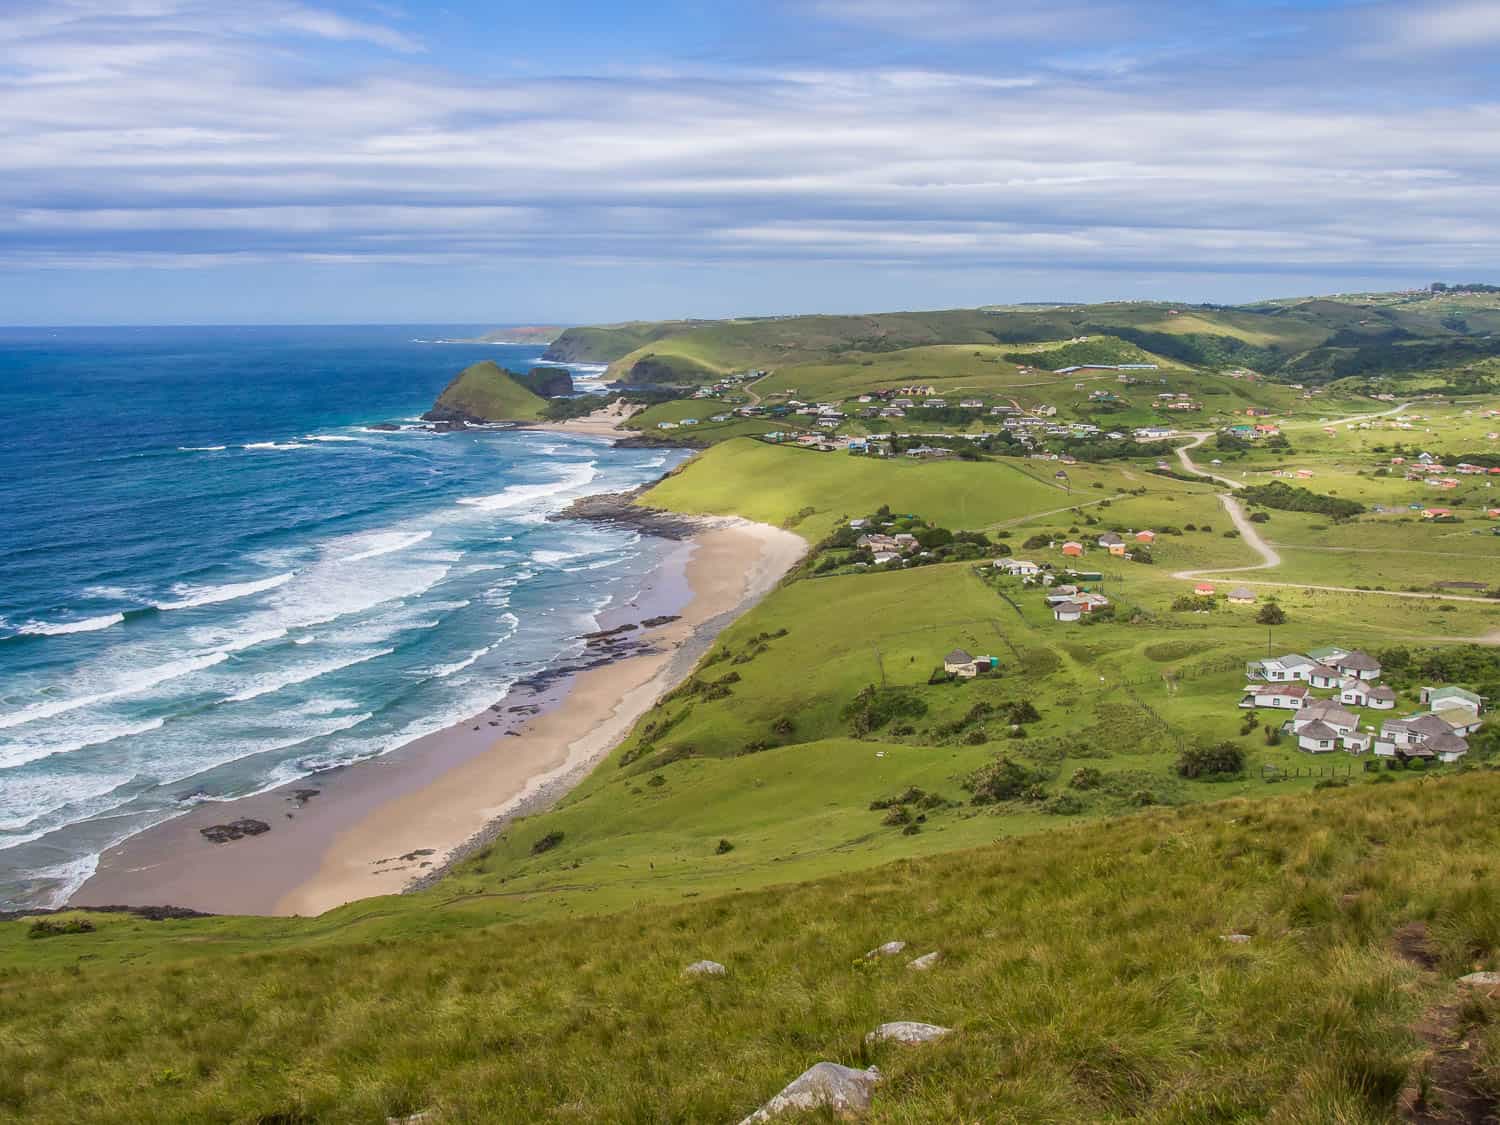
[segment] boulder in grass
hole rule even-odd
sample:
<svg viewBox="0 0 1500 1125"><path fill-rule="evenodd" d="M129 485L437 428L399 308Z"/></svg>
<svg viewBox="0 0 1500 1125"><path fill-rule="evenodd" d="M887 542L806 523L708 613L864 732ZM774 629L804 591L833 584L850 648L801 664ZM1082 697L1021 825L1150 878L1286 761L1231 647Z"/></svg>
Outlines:
<svg viewBox="0 0 1500 1125"><path fill-rule="evenodd" d="M917 1045L932 1042L949 1035L953 1029L920 1022L904 1021L896 1021L882 1024L864 1037L867 1043L877 1043L891 1041L907 1045Z"/></svg>
<svg viewBox="0 0 1500 1125"><path fill-rule="evenodd" d="M1235 944L1245 944L1251 942L1251 935L1240 933L1230 933L1221 936L1221 940Z"/></svg>
<svg viewBox="0 0 1500 1125"><path fill-rule="evenodd" d="M1482 971L1469 974L1458 979L1458 983L1464 986L1480 988L1488 988L1500 986L1500 972L1488 971Z"/></svg>
<svg viewBox="0 0 1500 1125"><path fill-rule="evenodd" d="M889 941L870 951L865 955L866 959L872 959L878 957L894 956L900 954L906 947L906 943L902 941Z"/></svg>
<svg viewBox="0 0 1500 1125"><path fill-rule="evenodd" d="M684 975L697 977L702 976L723 976L727 974L727 969L723 964L710 960L700 960L688 966L683 970Z"/></svg>
<svg viewBox="0 0 1500 1125"><path fill-rule="evenodd" d="M438 1114L436 1110L430 1109L406 1116L387 1117L387 1125L434 1125L438 1120Z"/></svg>
<svg viewBox="0 0 1500 1125"><path fill-rule="evenodd" d="M839 1119L852 1120L868 1112L875 1087L884 1080L878 1069L872 1066L867 1070L860 1070L825 1061L811 1067L755 1112L743 1120L739 1125L760 1125L784 1114L828 1109Z"/></svg>
<svg viewBox="0 0 1500 1125"><path fill-rule="evenodd" d="M908 963L908 969L916 971L926 971L937 965L942 958L941 951L934 951L916 958Z"/></svg>

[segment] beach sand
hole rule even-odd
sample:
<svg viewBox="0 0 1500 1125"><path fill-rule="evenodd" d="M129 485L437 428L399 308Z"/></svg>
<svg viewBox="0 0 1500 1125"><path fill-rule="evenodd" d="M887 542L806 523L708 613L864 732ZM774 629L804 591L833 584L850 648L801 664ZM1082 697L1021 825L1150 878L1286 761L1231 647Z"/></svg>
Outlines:
<svg viewBox="0 0 1500 1125"><path fill-rule="evenodd" d="M627 425L630 419L645 408L638 404L628 404L619 399L608 406L581 417L560 422L531 423L518 427L523 429L573 434L587 436L622 438L639 436L640 432Z"/></svg>
<svg viewBox="0 0 1500 1125"><path fill-rule="evenodd" d="M597 666L565 677L519 686L485 713L410 743L389 755L319 774L250 798L205 804L127 840L103 854L96 872L70 899L72 905L174 905L218 913L312 915L358 899L398 892L499 831L508 818L539 812L559 799L609 753L659 696L686 678L720 631L768 592L806 550L800 537L768 526L735 520L716 522L680 545L650 577L637 598L600 618L602 629L676 613L675 621L622 634L627 653L607 662L591 647ZM271 825L266 833L216 845L199 829L248 817Z"/></svg>

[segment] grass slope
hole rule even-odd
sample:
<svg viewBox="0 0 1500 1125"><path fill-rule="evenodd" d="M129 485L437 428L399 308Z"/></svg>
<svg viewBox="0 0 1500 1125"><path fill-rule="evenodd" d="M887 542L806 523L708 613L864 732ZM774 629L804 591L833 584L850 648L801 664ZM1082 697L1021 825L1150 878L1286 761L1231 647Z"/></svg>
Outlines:
<svg viewBox="0 0 1500 1125"><path fill-rule="evenodd" d="M1073 501L1039 469L1028 471L1014 461L982 463L887 461L821 453L741 439L718 444L692 461L690 471L679 471L645 495L642 503L694 514L736 514L762 522L791 527L810 539L822 538L843 516L859 516L887 503L895 510L917 512L950 528L978 527L1048 509L1066 507Z"/></svg>
<svg viewBox="0 0 1500 1125"><path fill-rule="evenodd" d="M90 1122L369 1121L431 1109L452 1121L695 1122L738 1120L815 1060L880 1065L885 1075L870 1121L1183 1122L1268 1120L1309 1125L1386 1122L1423 1046L1411 1028L1427 1005L1449 998L1453 976L1500 961L1498 887L1500 777L1485 773L1420 785L1387 785L1147 814L884 867L864 874L613 916L501 929L462 927L429 936L204 959L174 967L115 966L88 960L100 933L46 939L77 959L64 970L4 969L0 982L0 1111L12 1119ZM888 1019L919 1019L955 1028L951 1038L925 1049L864 1045L864 1033ZM1480 1077L1500 1077L1489 1009L1472 1003L1462 1015ZM1394 955L1392 932L1414 919L1429 924L1439 964L1427 973ZM904 957L865 964L862 953L891 938L908 941L908 956L940 949L944 960L930 973L907 972ZM681 967L705 955L730 967L723 980L686 981Z"/></svg>
<svg viewBox="0 0 1500 1125"><path fill-rule="evenodd" d="M434 412L447 412L487 421L536 421L542 418L547 401L523 385L504 369L492 361L486 360L474 364L465 369L444 389L434 406Z"/></svg>

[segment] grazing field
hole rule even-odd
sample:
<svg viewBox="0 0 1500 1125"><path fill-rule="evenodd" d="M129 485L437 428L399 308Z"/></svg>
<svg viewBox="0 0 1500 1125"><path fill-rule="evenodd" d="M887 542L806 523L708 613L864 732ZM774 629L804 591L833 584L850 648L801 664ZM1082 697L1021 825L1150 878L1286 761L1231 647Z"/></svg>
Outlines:
<svg viewBox="0 0 1500 1125"><path fill-rule="evenodd" d="M68 969L6 971L0 997L0 1110L16 1119L124 1123L299 1120L362 1122L432 1110L449 1120L628 1122L738 1120L819 1059L882 1069L871 1122L1272 1120L1309 1123L1390 1121L1403 1086L1422 1087L1424 1011L1455 1000L1458 975L1500 963L1496 866L1500 777L1476 774L1423 784L1361 785L1258 802L1239 800L1102 821L816 882L554 924L484 927L476 915L444 915L445 931L378 941L345 940L256 955L217 955L210 944L182 966L121 965L87 960L113 923L94 933L15 942L21 923L0 926L5 948L50 945ZM1451 1034L1470 1037L1473 1079L1492 1083L1497 1061L1492 1008L1477 993ZM865 1044L869 1030L901 1018L953 1029L929 1047ZM726 965L723 978L684 978L682 967L703 956ZM892 939L908 942L903 956L865 961L864 952ZM165 923L161 941L189 941L202 923ZM943 955L933 970L913 973L904 962L933 950Z"/></svg>
<svg viewBox="0 0 1500 1125"><path fill-rule="evenodd" d="M843 516L856 517L887 503L896 509L920 512L948 527L978 527L1070 504L1069 494L1061 487L1028 474L1011 462L962 463L955 461L917 463L903 458L884 460L774 446L749 440L739 440L715 446L647 494L644 502L691 514L735 514L779 526L787 526L811 539L822 538Z"/></svg>

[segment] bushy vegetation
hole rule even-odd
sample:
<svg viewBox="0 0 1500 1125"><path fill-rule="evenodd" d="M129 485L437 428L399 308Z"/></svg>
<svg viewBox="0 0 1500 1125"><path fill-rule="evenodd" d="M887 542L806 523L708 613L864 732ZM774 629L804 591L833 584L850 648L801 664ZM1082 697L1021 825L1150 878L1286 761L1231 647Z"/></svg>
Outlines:
<svg viewBox="0 0 1500 1125"><path fill-rule="evenodd" d="M1186 748L1180 754L1176 764L1176 771L1179 776L1190 779L1239 776L1245 769L1245 752L1239 745L1227 740L1211 745L1199 745Z"/></svg>
<svg viewBox="0 0 1500 1125"><path fill-rule="evenodd" d="M1280 481L1275 481L1264 484L1247 486L1238 495L1249 503L1280 510L1319 513L1338 519L1346 519L1361 514L1366 510L1365 505L1357 501L1321 494L1300 487L1292 486Z"/></svg>

